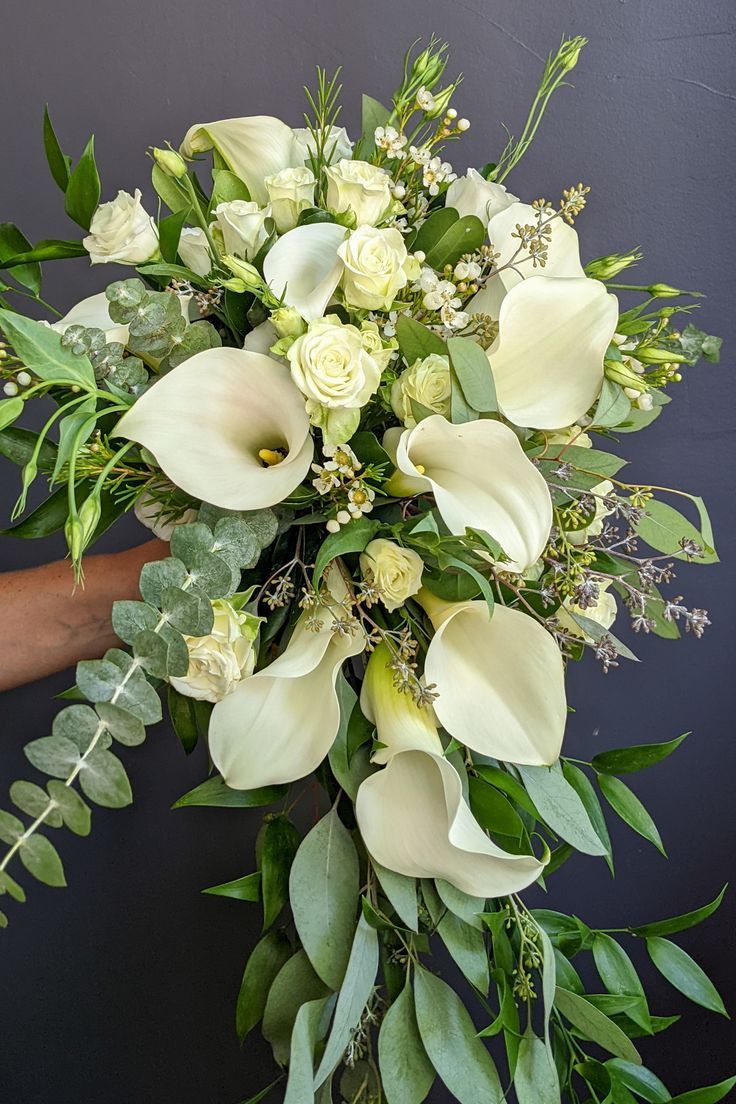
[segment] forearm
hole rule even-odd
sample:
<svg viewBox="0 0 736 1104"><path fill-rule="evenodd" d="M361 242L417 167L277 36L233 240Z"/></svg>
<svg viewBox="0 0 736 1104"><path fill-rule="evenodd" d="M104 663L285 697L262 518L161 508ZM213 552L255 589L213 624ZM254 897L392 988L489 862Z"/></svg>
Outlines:
<svg viewBox="0 0 736 1104"><path fill-rule="evenodd" d="M0 575L0 690L5 690L43 677L71 666L82 658L98 658L109 648L120 644L112 629L111 610L114 600L138 598L138 581L141 568L145 562L163 558L169 554L168 545L157 539L124 552L89 556L84 560L85 584L74 589L72 572L68 561L60 561L39 567Z"/></svg>

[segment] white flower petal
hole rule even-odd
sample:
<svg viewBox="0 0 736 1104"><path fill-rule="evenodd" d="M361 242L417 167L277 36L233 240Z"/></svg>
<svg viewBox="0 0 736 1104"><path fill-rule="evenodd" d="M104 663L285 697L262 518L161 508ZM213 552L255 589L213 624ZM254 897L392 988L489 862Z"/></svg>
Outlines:
<svg viewBox="0 0 736 1104"><path fill-rule="evenodd" d="M308 614L302 616L285 650L269 667L242 681L233 692L215 706L209 724L209 747L213 761L228 785L238 790L298 780L314 771L327 754L337 734L340 722L340 709L335 687L338 671L345 660L363 650L366 640L361 632L333 636L330 611L324 611L322 630L313 632L305 624Z"/></svg>
<svg viewBox="0 0 736 1104"><path fill-rule="evenodd" d="M475 751L508 762L530 765L552 764L558 759L567 715L563 663L558 647L550 634L532 617L496 603L492 618L484 601L446 604L421 592L420 599L432 616L436 630L429 647L425 663L426 683L435 684L438 696L433 705L439 722L450 734Z"/></svg>
<svg viewBox="0 0 736 1104"><path fill-rule="evenodd" d="M284 298L288 306L294 307L307 322L321 318L339 282L343 267L337 251L346 234L345 228L333 223L316 223L294 228L279 238L267 254L264 261L264 279L276 296Z"/></svg>
<svg viewBox="0 0 736 1104"><path fill-rule="evenodd" d="M142 444L153 453L166 475L187 494L228 509L249 510L275 505L289 495L307 474L314 450L303 401L286 368L269 357L257 353L229 348L217 348L196 354L156 382L135 403L117 425L116 434ZM265 468L258 454L261 449L281 450L286 454L281 462Z"/></svg>
<svg viewBox="0 0 736 1104"><path fill-rule="evenodd" d="M109 302L104 292L84 299L71 308L64 317L52 324L51 328L57 332L64 333L71 325L77 325L89 328L97 328L105 331L106 341L127 344L129 333L128 326L114 323L110 317L109 310Z"/></svg>
<svg viewBox="0 0 736 1104"><path fill-rule="evenodd" d="M600 282L586 278L559 278L536 276L518 283L505 297L500 308L498 337L488 352L500 408L507 418L520 426L543 429L553 429L571 424L584 416L599 394L603 380L603 358L615 331L618 318L618 301Z"/></svg>
<svg viewBox="0 0 736 1104"><path fill-rule="evenodd" d="M443 750L432 711L429 707L419 707L408 692L400 692L393 684L393 671L388 665L392 656L385 644L379 644L372 652L366 668L360 696L360 708L365 717L376 726L378 741L386 746L373 753L372 762L379 764L386 764L396 752L411 749L417 749L443 755Z"/></svg>
<svg viewBox="0 0 736 1104"><path fill-rule="evenodd" d="M515 236L517 225L537 226L537 214L532 206L521 202L512 204L493 216L488 223L488 233L491 244L498 255L497 268L513 263L515 268L506 270L498 275L508 291L520 281L541 273L549 277L583 277L585 273L580 260L579 243L576 231L560 217L554 218L549 224L550 236L547 240L547 258L544 268L533 267L528 250L520 249L520 238Z"/></svg>
<svg viewBox="0 0 736 1104"><path fill-rule="evenodd" d="M278 334L275 328L269 319L266 319L247 334L245 337L243 348L248 351L256 352L265 355L271 355L269 352L271 346L275 344L278 339Z"/></svg>
<svg viewBox="0 0 736 1104"><path fill-rule="evenodd" d="M416 750L405 750L396 753L384 769L371 776L361 784L356 801L356 816L365 845L374 859L386 868L410 877L443 878L465 893L481 897L496 897L521 890L537 879L543 870L543 865L531 856L511 855L494 844L478 825L463 798L460 777L450 763L440 755Z"/></svg>
<svg viewBox="0 0 736 1104"><path fill-rule="evenodd" d="M515 433L501 422L486 419L455 425L440 415L432 415L419 422L414 429L405 431L399 441L396 460L398 469L409 477L424 477L430 482L440 514L451 532L462 536L468 526L485 531L498 541L511 560L506 569L521 572L538 560L547 542L552 522L552 504L547 486L542 475L526 456Z"/></svg>
<svg viewBox="0 0 736 1104"><path fill-rule="evenodd" d="M300 164L300 151L291 129L279 119L269 116L255 116L223 120L191 126L181 145L181 153L187 157L214 147L230 168L247 186L252 199L264 207L269 199L264 181L266 177L277 173L282 169Z"/></svg>

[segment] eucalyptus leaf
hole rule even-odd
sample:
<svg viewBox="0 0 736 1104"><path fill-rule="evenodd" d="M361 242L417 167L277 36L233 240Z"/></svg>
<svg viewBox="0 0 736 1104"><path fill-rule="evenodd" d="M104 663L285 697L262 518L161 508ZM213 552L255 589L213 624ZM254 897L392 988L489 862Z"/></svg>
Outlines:
<svg viewBox="0 0 736 1104"><path fill-rule="evenodd" d="M402 922L411 930L417 932L418 928L416 883L415 879L391 871L377 863L375 859L371 861L381 887Z"/></svg>
<svg viewBox="0 0 736 1104"><path fill-rule="evenodd" d="M447 347L444 341L436 334L420 323L406 315L401 314L397 320L396 327L396 334L401 354L409 366L413 365L417 360L423 359L432 354L447 356Z"/></svg>
<svg viewBox="0 0 736 1104"><path fill-rule="evenodd" d="M9 795L14 805L35 820L42 812L46 813L43 822L50 827L58 828L62 826L63 822L60 812L56 809L46 812L49 803L49 795L40 787L33 783L25 781L14 781L10 787Z"/></svg>
<svg viewBox="0 0 736 1104"><path fill-rule="evenodd" d="M112 612L112 627L117 636L126 644L131 645L140 632L144 630L153 630L157 624L159 615L157 610L148 603L129 600L118 600L113 603Z"/></svg>
<svg viewBox="0 0 736 1104"><path fill-rule="evenodd" d="M362 915L358 921L344 978L338 996L331 1030L314 1081L315 1088L319 1087L336 1069L366 1006L373 992L379 963L378 935Z"/></svg>
<svg viewBox="0 0 736 1104"><path fill-rule="evenodd" d="M167 588L181 588L187 579L187 571L185 566L178 558L170 557L162 560L146 563L141 570L139 586L144 601L155 607L160 608L162 600L162 591Z"/></svg>
<svg viewBox="0 0 736 1104"><path fill-rule="evenodd" d="M61 860L55 848L47 838L36 831L33 835L26 837L19 850L20 859L26 870L38 880L47 885L54 887L62 887L66 885L65 877Z"/></svg>
<svg viewBox="0 0 736 1104"><path fill-rule="evenodd" d="M487 994L490 983L488 956L483 931L471 926L448 909L437 926L436 930L451 957L468 981L483 994Z"/></svg>
<svg viewBox="0 0 736 1104"><path fill-rule="evenodd" d="M684 516L669 504L653 498L644 506L644 514L634 525L634 529L639 537L656 550L679 559L692 559L698 563L718 563L718 557L711 543L713 534L704 535ZM702 550L702 554L689 558L682 550L682 541L692 541Z"/></svg>
<svg viewBox="0 0 736 1104"><path fill-rule="evenodd" d="M550 1048L544 1041L537 1037L528 1029L523 1035L519 1046L518 1057L514 1074L514 1086L519 1104L559 1104L561 1098L559 1080Z"/></svg>
<svg viewBox="0 0 736 1104"><path fill-rule="evenodd" d="M48 794L56 804L66 826L77 835L84 836L89 834L91 826L91 811L79 794L73 789L60 781L53 779L47 783Z"/></svg>
<svg viewBox="0 0 736 1104"><path fill-rule="evenodd" d="M283 1104L311 1104L314 1100L314 1050L320 1034L320 1027L328 998L324 997L303 1003L297 1013L292 1033L290 1050L288 1079Z"/></svg>
<svg viewBox="0 0 736 1104"><path fill-rule="evenodd" d="M451 365L467 402L475 411L490 412L498 409L494 382L489 360L483 348L471 338L463 337L452 337L447 340L447 349Z"/></svg>
<svg viewBox="0 0 736 1104"><path fill-rule="evenodd" d="M300 1007L308 1001L320 999L329 995L329 989L315 973L304 950L300 950L285 962L270 987L263 1015L262 1034L272 1048L275 1060L283 1066L288 1062L292 1029Z"/></svg>
<svg viewBox="0 0 736 1104"><path fill-rule="evenodd" d="M551 768L543 767L520 766L519 770L528 793L544 821L557 833L577 850L590 855L606 855L606 847L594 830L589 817L579 796L566 780L558 763Z"/></svg>
<svg viewBox="0 0 736 1104"><path fill-rule="evenodd" d="M24 752L29 761L39 770L54 777L65 779L77 765L81 759L78 747L70 739L60 736L50 736L39 738L25 745Z"/></svg>
<svg viewBox="0 0 736 1104"><path fill-rule="evenodd" d="M404 987L387 1011L381 1025L378 1041L379 1063L387 1104L421 1104L426 1098L435 1079L434 1068L427 1055L418 1029L411 987L408 978Z"/></svg>
<svg viewBox="0 0 736 1104"><path fill-rule="evenodd" d="M642 1063L638 1052L628 1037L617 1025L582 996L557 986L555 994L555 1007L567 1020L585 1036L609 1052L637 1065Z"/></svg>
<svg viewBox="0 0 736 1104"><path fill-rule="evenodd" d="M113 739L126 746L137 746L144 742L146 733L144 723L135 715L122 707L106 702L98 702L95 707L97 712Z"/></svg>
<svg viewBox="0 0 736 1104"><path fill-rule="evenodd" d="M109 808L122 808L132 803L132 793L129 781L123 764L115 755L106 750L94 749L84 760L79 775L80 787L87 797L99 805Z"/></svg>

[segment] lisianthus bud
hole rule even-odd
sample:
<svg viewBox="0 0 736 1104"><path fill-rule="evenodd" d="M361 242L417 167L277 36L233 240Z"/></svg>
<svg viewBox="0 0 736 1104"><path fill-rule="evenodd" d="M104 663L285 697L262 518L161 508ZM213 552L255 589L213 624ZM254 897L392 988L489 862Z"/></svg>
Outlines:
<svg viewBox="0 0 736 1104"><path fill-rule="evenodd" d="M649 390L649 386L644 378L626 361L606 360L604 367L605 376L613 382L617 383L625 389L631 389L639 393Z"/></svg>
<svg viewBox="0 0 736 1104"><path fill-rule="evenodd" d="M307 328L306 322L294 308L286 307L281 307L274 311L270 316L270 321L279 336L283 338L288 337L295 338L300 336L306 332Z"/></svg>
<svg viewBox="0 0 736 1104"><path fill-rule="evenodd" d="M177 152L172 149L163 149L154 147L152 150L152 155L156 163L168 176L179 179L185 176L187 172L187 166L183 158Z"/></svg>
<svg viewBox="0 0 736 1104"><path fill-rule="evenodd" d="M588 40L582 36L578 36L573 39L563 42L558 53L559 62L565 73L570 71L577 65L582 48L586 45Z"/></svg>
<svg viewBox="0 0 736 1104"><path fill-rule="evenodd" d="M239 279L244 283L246 287L255 288L261 287L263 282L261 276L256 268L247 262L231 255L224 255L221 259L228 269Z"/></svg>
<svg viewBox="0 0 736 1104"><path fill-rule="evenodd" d="M622 271L638 263L642 256L639 251L634 250L624 254L616 253L597 258L589 262L585 267L585 274L591 278L603 281L612 279Z"/></svg>

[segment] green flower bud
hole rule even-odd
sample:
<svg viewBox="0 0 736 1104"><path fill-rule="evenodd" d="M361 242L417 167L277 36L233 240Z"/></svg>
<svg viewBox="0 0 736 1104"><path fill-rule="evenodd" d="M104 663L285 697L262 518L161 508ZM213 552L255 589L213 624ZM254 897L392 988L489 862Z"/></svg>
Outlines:
<svg viewBox="0 0 736 1104"><path fill-rule="evenodd" d="M564 41L557 55L560 66L566 72L571 71L577 64L582 49L586 45L588 40L581 36L577 36L575 39Z"/></svg>
<svg viewBox="0 0 736 1104"><path fill-rule="evenodd" d="M181 156L175 151L171 149L162 149L154 147L152 150L152 154L155 161L165 174L176 179L184 177L187 173L187 165Z"/></svg>
<svg viewBox="0 0 736 1104"><path fill-rule="evenodd" d="M74 516L70 515L67 519L64 526L64 532L67 546L69 550L73 563L77 564L81 558L84 549L83 530L78 514Z"/></svg>
<svg viewBox="0 0 736 1104"><path fill-rule="evenodd" d="M83 545L83 548L87 547L93 537L101 516L101 504L99 495L93 493L90 497L85 500L79 510L78 517Z"/></svg>
<svg viewBox="0 0 736 1104"><path fill-rule="evenodd" d="M625 254L616 253L592 260L585 267L585 273L591 278L604 281L612 279L627 268L638 263L643 254L635 250Z"/></svg>
<svg viewBox="0 0 736 1104"><path fill-rule="evenodd" d="M700 297L701 293L696 292L684 291L666 284L658 283L648 287L647 290L650 296L657 298L677 297L681 296Z"/></svg>
<svg viewBox="0 0 736 1104"><path fill-rule="evenodd" d="M255 267L242 259L226 254L221 259L224 265L238 278L244 282L246 288L260 288L263 282L260 275Z"/></svg>
<svg viewBox="0 0 736 1104"><path fill-rule="evenodd" d="M652 347L648 348L640 347L636 352L636 357L644 364L688 363L688 359L685 354L674 351L674 349L664 349Z"/></svg>
<svg viewBox="0 0 736 1104"><path fill-rule="evenodd" d="M625 361L611 360L605 360L604 371L607 378L623 387L642 393L649 390L648 382Z"/></svg>
<svg viewBox="0 0 736 1104"><path fill-rule="evenodd" d="M280 337L290 337L295 338L300 336L306 332L307 328L307 324L301 316L294 308L282 307L273 312L270 316L270 320Z"/></svg>

